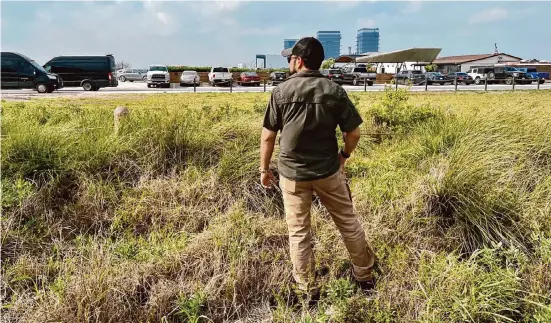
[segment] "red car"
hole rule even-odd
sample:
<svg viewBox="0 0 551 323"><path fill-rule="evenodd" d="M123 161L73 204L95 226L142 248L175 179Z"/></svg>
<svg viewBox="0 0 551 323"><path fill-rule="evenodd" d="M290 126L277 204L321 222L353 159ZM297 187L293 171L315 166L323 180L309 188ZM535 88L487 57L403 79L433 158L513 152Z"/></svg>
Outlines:
<svg viewBox="0 0 551 323"><path fill-rule="evenodd" d="M239 85L252 85L259 86L260 84L260 78L256 72L244 72L242 73L241 73L237 81L238 86Z"/></svg>

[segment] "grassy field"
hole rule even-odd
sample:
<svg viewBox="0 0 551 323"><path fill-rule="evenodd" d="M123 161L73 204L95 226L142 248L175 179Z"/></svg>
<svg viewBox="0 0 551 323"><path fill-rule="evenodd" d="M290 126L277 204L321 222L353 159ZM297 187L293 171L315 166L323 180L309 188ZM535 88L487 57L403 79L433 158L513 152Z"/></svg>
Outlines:
<svg viewBox="0 0 551 323"><path fill-rule="evenodd" d="M262 322L551 322L551 95L548 91L493 93L412 93L391 92L351 94L365 121L359 147L347 166L355 205L378 258L377 291L368 298L358 291L350 280L348 255L327 212L316 201L313 212L316 264L324 295L317 306L288 304L293 285L281 196L277 191L266 191L259 185L258 162L261 121L269 94L196 94L129 96L92 99L43 99L24 102L2 102L2 315L5 322ZM121 105L129 107L131 115L122 122L117 135L113 129L113 109Z"/></svg>

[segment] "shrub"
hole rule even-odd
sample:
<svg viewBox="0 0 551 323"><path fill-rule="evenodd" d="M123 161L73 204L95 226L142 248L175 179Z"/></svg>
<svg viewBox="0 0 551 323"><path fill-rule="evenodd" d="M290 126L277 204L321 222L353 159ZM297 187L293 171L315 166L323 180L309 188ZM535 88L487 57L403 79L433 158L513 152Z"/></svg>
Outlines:
<svg viewBox="0 0 551 323"><path fill-rule="evenodd" d="M384 98L370 111L375 125L393 132L404 132L425 122L432 119L441 118L443 113L437 109L432 108L428 105L414 105L409 102L410 92L406 89L401 89L395 90L389 86L385 86Z"/></svg>

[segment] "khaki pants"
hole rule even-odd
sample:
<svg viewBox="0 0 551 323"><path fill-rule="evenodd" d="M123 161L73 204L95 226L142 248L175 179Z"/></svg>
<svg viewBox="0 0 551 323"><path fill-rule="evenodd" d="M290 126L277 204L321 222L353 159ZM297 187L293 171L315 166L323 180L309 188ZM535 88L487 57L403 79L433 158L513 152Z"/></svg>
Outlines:
<svg viewBox="0 0 551 323"><path fill-rule="evenodd" d="M299 288L308 291L315 287L315 263L311 243L311 212L312 197L314 190L323 204L327 209L341 234L352 261L353 275L359 281L371 280L372 276L372 268L374 264L374 254L365 238L365 233L354 210L349 190L344 173L340 170L335 174L321 180L295 182L280 176L280 187L282 191L287 223L289 232L290 254L293 265L293 276Z"/></svg>

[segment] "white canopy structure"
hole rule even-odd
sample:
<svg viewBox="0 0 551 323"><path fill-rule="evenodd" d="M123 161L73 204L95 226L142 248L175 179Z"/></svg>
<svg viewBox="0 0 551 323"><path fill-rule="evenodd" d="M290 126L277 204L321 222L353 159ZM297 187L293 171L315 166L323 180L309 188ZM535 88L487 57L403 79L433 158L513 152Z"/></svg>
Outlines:
<svg viewBox="0 0 551 323"><path fill-rule="evenodd" d="M429 64L434 61L441 51L441 48L409 48L411 49L400 50L383 53L368 53L367 55L354 58L356 63L394 63L417 62L423 62Z"/></svg>

